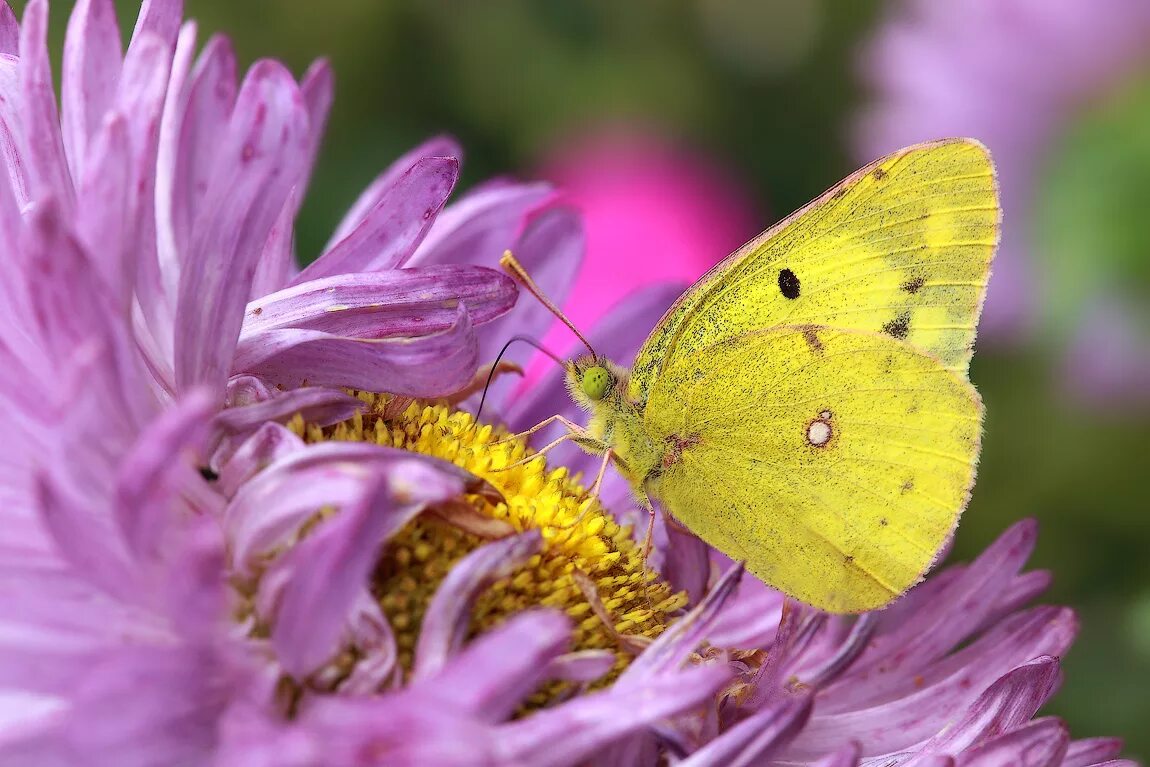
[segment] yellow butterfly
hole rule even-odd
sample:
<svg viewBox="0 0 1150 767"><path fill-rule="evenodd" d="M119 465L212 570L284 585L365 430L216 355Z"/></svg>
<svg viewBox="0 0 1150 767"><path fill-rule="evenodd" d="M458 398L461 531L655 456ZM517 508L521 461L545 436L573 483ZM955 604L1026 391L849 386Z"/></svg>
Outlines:
<svg viewBox="0 0 1150 767"><path fill-rule="evenodd" d="M629 371L594 353L566 363L568 389L591 417L585 429L560 417L579 446L613 460L643 504L658 500L667 512L712 546L745 564L766 583L819 609L856 613L886 605L920 580L950 536L969 498L980 448L982 404L966 373L999 229L1000 213L993 164L985 147L970 139L950 139L908 147L861 169L718 264L680 297L654 328ZM503 264L536 294L540 294L512 257Z"/></svg>

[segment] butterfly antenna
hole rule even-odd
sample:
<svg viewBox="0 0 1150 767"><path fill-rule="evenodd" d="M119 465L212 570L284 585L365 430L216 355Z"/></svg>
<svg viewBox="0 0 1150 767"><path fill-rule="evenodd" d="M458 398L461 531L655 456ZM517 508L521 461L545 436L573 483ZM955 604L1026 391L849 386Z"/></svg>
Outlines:
<svg viewBox="0 0 1150 767"><path fill-rule="evenodd" d="M561 366L567 364L562 359L531 337L520 335L516 335L506 342L498 354L487 376L480 402L475 415L474 424L478 424L490 385L498 369L499 363L510 346L516 342L523 342L529 344L555 361Z"/></svg>
<svg viewBox="0 0 1150 767"><path fill-rule="evenodd" d="M500 264L504 269L558 319L571 330L578 339L590 351L593 356L597 356L588 341L565 315L559 307L546 296L510 251L506 251L500 260Z"/></svg>

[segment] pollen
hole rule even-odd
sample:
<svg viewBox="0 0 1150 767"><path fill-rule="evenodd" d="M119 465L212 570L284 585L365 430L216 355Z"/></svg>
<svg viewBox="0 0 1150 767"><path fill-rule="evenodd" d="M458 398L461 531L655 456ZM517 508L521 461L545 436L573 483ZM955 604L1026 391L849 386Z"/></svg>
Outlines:
<svg viewBox="0 0 1150 767"><path fill-rule="evenodd" d="M630 663L634 650L660 634L686 606L686 594L673 590L645 565L641 545L634 540L630 527L621 526L565 468L548 468L543 456L535 456L524 441L491 424L476 423L471 414L446 405L394 399L388 395L358 394L368 407L352 419L324 428L295 419L291 427L307 441L359 441L408 450L448 460L490 483L504 496L502 502L471 495L467 500L478 514L509 524L515 531L539 530L542 549L519 570L488 588L477 600L471 616L471 633L477 634L522 611L541 606L563 610L575 624L572 650L609 649L617 655L614 668L599 684L610 682ZM409 672L424 613L437 588L457 561L485 542L478 534L453 526L443 515L423 515L407 525L380 553L371 589L394 629L401 666Z"/></svg>

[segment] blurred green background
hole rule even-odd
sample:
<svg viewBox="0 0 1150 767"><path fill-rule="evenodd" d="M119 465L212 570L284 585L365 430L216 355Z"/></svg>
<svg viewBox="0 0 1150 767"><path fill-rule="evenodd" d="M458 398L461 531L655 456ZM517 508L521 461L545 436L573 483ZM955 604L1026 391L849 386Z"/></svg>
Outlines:
<svg viewBox="0 0 1150 767"><path fill-rule="evenodd" d="M859 164L850 131L871 97L858 71L861 50L893 12L887 3L704 0L646 3L491 0L482 2L343 0L187 0L187 16L233 37L244 64L264 55L286 60L298 74L317 56L330 56L337 76L337 96L321 160L299 224L298 247L304 258L315 254L355 195L392 159L431 134L450 131L466 148L464 186L499 173L530 176L555 147L605 123L641 125L709 159L737 178L764 224L806 202ZM1144 210L1150 198L1150 102L1136 72L1121 98L1104 95L1067 122L1051 127L1053 149L1038 159L1044 168L1031 231L1025 232L1035 269L1056 276L1041 294L1034 329L1006 343L984 338L971 373L987 402L988 418L979 482L957 538L954 557L969 558L1022 516L1037 516L1043 529L1032 565L1056 572L1047 600L1071 605L1081 612L1082 632L1065 665L1065 684L1048 711L1068 719L1074 736L1121 735L1132 755L1150 756L1150 526L1145 473L1150 466L1149 394L1135 390L1133 398L1070 397L1063 379L1076 371L1065 355L1081 314L1075 297L1083 279L1106 277L1144 310L1148 290L1150 229ZM62 34L68 3L55 3L55 34ZM130 19L137 3L124 1L121 12Z"/></svg>

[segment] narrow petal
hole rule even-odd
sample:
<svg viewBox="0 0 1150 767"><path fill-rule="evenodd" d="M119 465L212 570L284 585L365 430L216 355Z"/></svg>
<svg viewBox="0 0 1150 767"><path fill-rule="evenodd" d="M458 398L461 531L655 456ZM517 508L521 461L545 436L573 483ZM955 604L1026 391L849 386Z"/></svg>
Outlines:
<svg viewBox="0 0 1150 767"><path fill-rule="evenodd" d="M338 692L347 695L370 695L393 686L400 674L397 645L391 628L378 603L368 591L364 590L352 609L347 622L346 643L359 657L351 671L338 685Z"/></svg>
<svg viewBox="0 0 1150 767"><path fill-rule="evenodd" d="M1037 537L1037 527L1033 520L1024 520L1011 527L956 579L945 591L923 604L889 633L878 632L872 644L840 684L848 686L847 680L869 673L867 685L849 685L850 690L831 698L846 706L850 704L847 699L863 694L877 694L886 679L907 678L924 664L940 656L969 636L995 608L995 602L985 595L1000 593L1012 581L1031 553ZM881 665L881 674L872 673Z"/></svg>
<svg viewBox="0 0 1150 767"><path fill-rule="evenodd" d="M238 93L236 58L229 39L217 35L209 39L196 62L185 92L171 90L165 114L157 174L158 209L166 225L160 228L160 236L167 239L170 258L179 263L190 256L193 225L202 210L209 187L221 136L226 134ZM189 26L181 36L181 44L176 61L181 71L188 65L187 59L194 51L195 28Z"/></svg>
<svg viewBox="0 0 1150 767"><path fill-rule="evenodd" d="M0 155L3 159L13 197L17 205L17 210L22 210L31 198L27 153L23 142L24 122L21 107L19 58L6 56L0 58Z"/></svg>
<svg viewBox="0 0 1150 767"><path fill-rule="evenodd" d="M243 313L259 253L301 169L303 144L306 140L307 118L299 91L289 73L279 64L265 60L252 67L239 96L228 135L220 147L203 213L198 216L187 269L181 279L176 328L176 384L181 389L202 383L218 391L221 399L243 320Z"/></svg>
<svg viewBox="0 0 1150 767"><path fill-rule="evenodd" d="M968 748L992 735L1010 730L1028 722L1059 686L1062 677L1057 658L1046 656L1034 660L1010 672L999 679L971 705L963 718L928 743L924 750L954 753Z"/></svg>
<svg viewBox="0 0 1150 767"><path fill-rule="evenodd" d="M82 199L92 201L91 205L86 204L78 211L76 223L78 236L90 253L94 254L93 264L114 302L126 315L135 278L134 255L127 245L128 240L127 229L138 222L130 213L128 194L131 187L131 150L127 122L121 115L111 114L93 137L85 158L86 171L81 180L79 192Z"/></svg>
<svg viewBox="0 0 1150 767"><path fill-rule="evenodd" d="M19 50L19 25L14 14L6 1L0 4L0 53L12 56L18 56Z"/></svg>
<svg viewBox="0 0 1150 767"><path fill-rule="evenodd" d="M478 364L476 338L468 313L460 306L453 326L442 332L411 339L354 339L308 330L279 330L264 334L259 353L269 355L257 363L245 365L245 370L286 388L306 386L329 386L388 392L424 398L446 396L463 388L473 377Z"/></svg>
<svg viewBox="0 0 1150 767"><path fill-rule="evenodd" d="M143 0L134 29L130 45L134 45L138 39L150 35L158 38L170 47L174 46L183 15L183 0Z"/></svg>
<svg viewBox="0 0 1150 767"><path fill-rule="evenodd" d="M534 767L554 767L579 763L620 738L637 733L661 720L692 709L707 702L729 679L729 671L717 665L708 665L654 677L645 684L585 695L554 709L546 709L501 728L500 745L512 763L530 764ZM570 737L571 731L578 731L579 738Z"/></svg>
<svg viewBox="0 0 1150 767"><path fill-rule="evenodd" d="M496 581L509 576L540 550L541 538L537 529L514 536L485 544L469 554L454 566L437 590L424 615L416 649L412 676L414 680L426 679L438 673L453 655L459 651L470 629L470 613L472 605L481 592Z"/></svg>
<svg viewBox="0 0 1150 767"><path fill-rule="evenodd" d="M282 460L288 455L305 449L305 443L296 435L278 423L265 423L249 437L240 444L237 449L222 462L218 471L217 488L222 495L227 498L233 497L238 489L265 467Z"/></svg>
<svg viewBox="0 0 1150 767"><path fill-rule="evenodd" d="M362 496L364 486L378 471L401 477L409 463L425 463L441 474L455 478L463 488L476 489L479 480L449 463L406 451L359 443L331 443L311 446L304 450L288 452L285 457L266 467L241 487L226 510L223 522L231 545L232 566L240 578L249 574L265 553L289 542L301 526L322 507L349 504Z"/></svg>
<svg viewBox="0 0 1150 767"><path fill-rule="evenodd" d="M458 160L452 157L420 158L388 188L383 190L376 205L349 234L302 271L293 281L294 286L311 280L341 274L392 269L404 263L423 239L453 189L459 174Z"/></svg>
<svg viewBox="0 0 1150 767"><path fill-rule="evenodd" d="M468 266L442 266L417 269L401 269L375 273L341 275L315 280L279 291L252 302L248 307L237 353L237 364L250 364L259 355L248 347L260 344L260 336L268 331L287 328L310 329L359 338L411 337L445 330L457 321L457 304L462 303L475 324L486 323L509 310L518 297L515 284L505 275L492 269Z"/></svg>
<svg viewBox="0 0 1150 767"><path fill-rule="evenodd" d="M308 183L320 149L334 97L334 74L329 61L325 59L318 59L308 68L300 82L300 86L309 116L309 128L308 159L300 184L301 197Z"/></svg>
<svg viewBox="0 0 1150 767"><path fill-rule="evenodd" d="M243 434L269 422L285 422L297 414L302 414L306 422L326 425L347 419L363 408L363 402L339 390L309 387L302 389L278 392L264 401L230 407L220 412L212 424L224 435Z"/></svg>
<svg viewBox="0 0 1150 767"><path fill-rule="evenodd" d="M411 150L399 158L380 174L364 191L344 216L325 248L324 252L330 251L335 245L350 235L371 211L377 207L382 196L393 187L397 179L422 159L435 157L454 158L461 162L462 150L458 142L448 136L437 136Z"/></svg>
<svg viewBox="0 0 1150 767"><path fill-rule="evenodd" d="M810 713L813 696L809 693L785 696L778 704L768 707L744 720L679 763L680 767L706 767L720 764L732 767L749 767L766 763L805 723Z"/></svg>
<svg viewBox="0 0 1150 767"><path fill-rule="evenodd" d="M294 252L295 218L298 211L302 183L292 190L273 226L259 258L248 296L249 302L256 300L287 286L297 271Z"/></svg>
<svg viewBox="0 0 1150 767"><path fill-rule="evenodd" d="M70 18L63 53L61 93L63 138L73 178L82 178L89 142L99 129L104 114L110 107L119 77L123 50L113 0L78 0Z"/></svg>
<svg viewBox="0 0 1150 767"><path fill-rule="evenodd" d="M46 0L31 0L25 10L20 30L20 61L19 72L23 122L23 136L27 153L30 188L35 198L54 197L67 214L73 210L75 199L73 186L66 160L61 133L46 37L48 21L48 4Z"/></svg>
<svg viewBox="0 0 1150 767"><path fill-rule="evenodd" d="M963 753L957 761L958 767L994 767L1011 764L1021 767L1058 767L1063 764L1069 741L1069 733L1062 721L1052 718L1037 720L1017 729L995 737Z"/></svg>
<svg viewBox="0 0 1150 767"><path fill-rule="evenodd" d="M530 213L541 208L554 198L555 193L550 185L542 183L528 184L493 184L470 192L442 212L420 247L406 264L410 266L449 263L493 265L524 229Z"/></svg>
<svg viewBox="0 0 1150 767"><path fill-rule="evenodd" d="M541 683L551 677L551 664L569 647L571 640L571 623L563 614L555 611L535 610L518 614L473 640L453 658L441 658L445 662L437 668L426 661L422 667L425 681L414 683L444 698L444 704L456 707L484 722L496 723L508 719ZM428 659L426 652L418 658ZM417 675L421 673L417 658Z"/></svg>
<svg viewBox="0 0 1150 767"><path fill-rule="evenodd" d="M441 473L428 463L408 460L371 480L355 503L343 507L333 518L326 521L273 566L289 574L279 599L271 635L280 662L286 671L297 679L302 679L327 661L335 651L354 605L367 585L369 573L377 558L379 546L421 512L427 504L441 502L458 494L463 489L455 476Z"/></svg>
<svg viewBox="0 0 1150 767"><path fill-rule="evenodd" d="M1061 608L1040 607L1007 622L935 668L925 670L923 675L909 677L903 686L864 708L845 710L829 689L821 694L819 712L795 742L791 755L810 757L837 745L846 737L863 741L867 757L904 750L944 728L946 723L970 707L981 691L989 691L1036 656L1046 657L1047 651L1063 652L1071 643L1076 624L1072 612Z"/></svg>
<svg viewBox="0 0 1150 767"><path fill-rule="evenodd" d="M1061 767L1085 767L1115 759L1122 752L1123 744L1121 739L1104 737L1079 740L1070 743L1064 759Z"/></svg>
<svg viewBox="0 0 1150 767"><path fill-rule="evenodd" d="M136 560L156 560L160 553L160 544L173 521L173 514L181 511L175 501L180 494L183 484L200 480L192 462L202 445L210 416L214 411L213 399L208 393L193 391L180 402L162 413L121 461L116 483L116 518L128 548Z"/></svg>
<svg viewBox="0 0 1150 767"><path fill-rule="evenodd" d="M709 632L727 600L734 592L744 574L743 566L737 565L728 570L699 604L665 631L641 654L630 665L621 675L616 685L641 687L647 681L681 666L688 657L709 636Z"/></svg>

